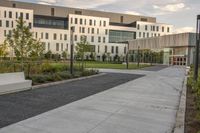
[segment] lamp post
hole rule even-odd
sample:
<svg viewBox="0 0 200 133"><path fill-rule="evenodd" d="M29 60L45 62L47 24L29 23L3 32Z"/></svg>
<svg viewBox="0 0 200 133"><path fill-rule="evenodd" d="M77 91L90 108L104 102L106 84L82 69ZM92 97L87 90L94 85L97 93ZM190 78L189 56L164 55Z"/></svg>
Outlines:
<svg viewBox="0 0 200 133"><path fill-rule="evenodd" d="M126 68L129 69L129 41L127 41L127 45L126 58Z"/></svg>
<svg viewBox="0 0 200 133"><path fill-rule="evenodd" d="M137 55L138 53L137 61L137 65L139 68L140 60L140 46L138 46L138 48Z"/></svg>
<svg viewBox="0 0 200 133"><path fill-rule="evenodd" d="M74 35L75 27L73 26L71 27L70 28L70 39L71 37L70 42L70 46L71 44L70 49L70 74L73 75L74 73L73 65L74 55Z"/></svg>
<svg viewBox="0 0 200 133"><path fill-rule="evenodd" d="M196 32L196 50L195 54L196 52L195 59L194 74L194 80L197 81L198 77L198 71L199 57L199 49L200 35L200 26L199 28L200 22L200 15L197 16Z"/></svg>

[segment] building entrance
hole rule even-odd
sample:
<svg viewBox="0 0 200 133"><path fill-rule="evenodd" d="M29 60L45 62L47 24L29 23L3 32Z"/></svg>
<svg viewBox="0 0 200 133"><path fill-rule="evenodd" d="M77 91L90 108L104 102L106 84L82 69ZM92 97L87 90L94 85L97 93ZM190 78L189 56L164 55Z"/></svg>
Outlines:
<svg viewBox="0 0 200 133"><path fill-rule="evenodd" d="M172 65L176 65L185 66L186 64L186 57L184 56L172 56L170 59L170 64Z"/></svg>

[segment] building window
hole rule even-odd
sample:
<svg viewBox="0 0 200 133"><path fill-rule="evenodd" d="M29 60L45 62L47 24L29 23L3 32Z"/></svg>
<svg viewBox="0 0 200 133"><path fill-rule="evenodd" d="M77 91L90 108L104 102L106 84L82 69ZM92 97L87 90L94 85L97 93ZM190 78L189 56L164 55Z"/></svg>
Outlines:
<svg viewBox="0 0 200 133"><path fill-rule="evenodd" d="M106 36L108 34L108 30L106 28L105 32Z"/></svg>
<svg viewBox="0 0 200 133"><path fill-rule="evenodd" d="M82 12L81 11L77 11L76 9L75 14L82 15Z"/></svg>
<svg viewBox="0 0 200 133"><path fill-rule="evenodd" d="M168 26L167 31L168 32L170 32L170 28Z"/></svg>
<svg viewBox="0 0 200 133"><path fill-rule="evenodd" d="M90 28L88 28L88 34L90 34Z"/></svg>
<svg viewBox="0 0 200 133"><path fill-rule="evenodd" d="M98 44L98 54L100 51L100 46Z"/></svg>
<svg viewBox="0 0 200 133"><path fill-rule="evenodd" d="M94 26L96 26L96 20L94 20Z"/></svg>
<svg viewBox="0 0 200 133"><path fill-rule="evenodd" d="M81 33L82 29L83 28L79 27L79 33Z"/></svg>
<svg viewBox="0 0 200 133"><path fill-rule="evenodd" d="M14 25L13 21L11 21L11 22L11 26L13 29Z"/></svg>
<svg viewBox="0 0 200 133"><path fill-rule="evenodd" d="M9 18L12 18L12 13L13 12L9 11Z"/></svg>
<svg viewBox="0 0 200 133"><path fill-rule="evenodd" d="M35 38L38 38L38 33L36 31L35 36Z"/></svg>
<svg viewBox="0 0 200 133"><path fill-rule="evenodd" d="M113 55L114 51L114 46L111 46L111 52Z"/></svg>
<svg viewBox="0 0 200 133"><path fill-rule="evenodd" d="M155 26L153 26L153 31L155 31Z"/></svg>
<svg viewBox="0 0 200 133"><path fill-rule="evenodd" d="M147 18L141 18L141 21L143 21L147 22Z"/></svg>
<svg viewBox="0 0 200 133"><path fill-rule="evenodd" d="M16 6L15 2L14 4L13 2L12 7L15 8Z"/></svg>
<svg viewBox="0 0 200 133"><path fill-rule="evenodd" d="M83 19L80 19L80 25L84 24L83 23Z"/></svg>
<svg viewBox="0 0 200 133"><path fill-rule="evenodd" d="M48 43L48 52L50 49L50 43Z"/></svg>
<svg viewBox="0 0 200 133"><path fill-rule="evenodd" d="M106 27L106 21L104 21L104 27Z"/></svg>
<svg viewBox="0 0 200 133"><path fill-rule="evenodd" d="M99 34L99 27L97 30L97 34Z"/></svg>
<svg viewBox="0 0 200 133"><path fill-rule="evenodd" d="M137 28L139 31L140 29L140 25L138 23Z"/></svg>
<svg viewBox="0 0 200 133"><path fill-rule="evenodd" d="M149 38L149 33L147 33L147 38Z"/></svg>
<svg viewBox="0 0 200 133"><path fill-rule="evenodd" d="M2 20L0 20L0 27L2 27Z"/></svg>
<svg viewBox="0 0 200 133"><path fill-rule="evenodd" d="M145 30L147 31L148 30L148 26L146 24L145 26Z"/></svg>
<svg viewBox="0 0 200 133"><path fill-rule="evenodd" d="M107 53L107 46L105 46L105 53Z"/></svg>
<svg viewBox="0 0 200 133"><path fill-rule="evenodd" d="M85 33L85 29L86 28L82 27L82 33Z"/></svg>
<svg viewBox="0 0 200 133"><path fill-rule="evenodd" d="M16 12L16 20L18 17L18 12Z"/></svg>
<svg viewBox="0 0 200 133"><path fill-rule="evenodd" d="M59 51L59 43L56 43L56 51Z"/></svg>
<svg viewBox="0 0 200 133"><path fill-rule="evenodd" d="M53 36L55 37L53 37L55 41L57 38L57 34L55 32Z"/></svg>
<svg viewBox="0 0 200 133"><path fill-rule="evenodd" d="M120 21L122 24L124 19L122 15L120 18Z"/></svg>
<svg viewBox="0 0 200 133"><path fill-rule="evenodd" d="M106 38L104 36L103 38L103 43L107 42L106 41Z"/></svg>
<svg viewBox="0 0 200 133"><path fill-rule="evenodd" d="M23 20L23 13L21 11L20 16Z"/></svg>
<svg viewBox="0 0 200 133"><path fill-rule="evenodd" d="M68 42L66 45L66 50L68 50Z"/></svg>
<svg viewBox="0 0 200 133"><path fill-rule="evenodd" d="M139 37L141 37L141 32L139 32Z"/></svg>
<svg viewBox="0 0 200 133"><path fill-rule="evenodd" d="M67 40L67 34L64 35L64 40Z"/></svg>
<svg viewBox="0 0 200 133"><path fill-rule="evenodd" d="M62 40L62 34L60 34L60 40Z"/></svg>
<svg viewBox="0 0 200 133"><path fill-rule="evenodd" d="M32 23L30 21L29 26L30 30L32 27Z"/></svg>
<svg viewBox="0 0 200 133"><path fill-rule="evenodd" d="M164 27L162 27L162 32L164 32Z"/></svg>
<svg viewBox="0 0 200 133"><path fill-rule="evenodd" d="M73 24L73 18L71 18L71 24Z"/></svg>
<svg viewBox="0 0 200 133"><path fill-rule="evenodd" d="M55 14L55 9L53 8L51 8L51 16L54 16Z"/></svg>
<svg viewBox="0 0 200 133"><path fill-rule="evenodd" d="M100 44L101 40L101 37L98 37L98 41Z"/></svg>
<svg viewBox="0 0 200 133"><path fill-rule="evenodd" d="M157 29L158 32L159 30L159 26L158 25L156 29Z"/></svg>
<svg viewBox="0 0 200 133"><path fill-rule="evenodd" d="M29 20L29 13L26 13L26 19Z"/></svg>
<svg viewBox="0 0 200 133"><path fill-rule="evenodd" d="M9 27L9 21L6 21L6 27Z"/></svg>
<svg viewBox="0 0 200 133"><path fill-rule="evenodd" d="M4 18L8 17L7 16L7 13L8 12L4 11Z"/></svg>
<svg viewBox="0 0 200 133"><path fill-rule="evenodd" d="M74 38L75 41L77 41L77 35L75 35Z"/></svg>
<svg viewBox="0 0 200 133"><path fill-rule="evenodd" d="M85 20L84 24L85 23L86 26L87 24L87 20L85 18L84 22Z"/></svg>
<svg viewBox="0 0 200 133"><path fill-rule="evenodd" d="M92 28L92 34L94 34L94 28Z"/></svg>
<svg viewBox="0 0 200 133"><path fill-rule="evenodd" d="M75 18L75 24L78 24L78 20L79 19Z"/></svg>
<svg viewBox="0 0 200 133"><path fill-rule="evenodd" d="M6 30L4 30L4 35L6 38L7 35Z"/></svg>
<svg viewBox="0 0 200 133"><path fill-rule="evenodd" d="M100 21L99 26L103 25L102 24L102 21Z"/></svg>
<svg viewBox="0 0 200 133"><path fill-rule="evenodd" d="M43 33L41 33L41 39L43 39Z"/></svg>
<svg viewBox="0 0 200 133"><path fill-rule="evenodd" d="M12 34L12 31L10 29L9 31L9 36L13 35Z"/></svg>
<svg viewBox="0 0 200 133"><path fill-rule="evenodd" d="M49 39L49 34L47 32L45 35L45 39Z"/></svg>
<svg viewBox="0 0 200 133"><path fill-rule="evenodd" d="M145 32L143 32L143 38L145 38Z"/></svg>
<svg viewBox="0 0 200 133"><path fill-rule="evenodd" d="M94 42L94 36L91 36L91 42Z"/></svg>
<svg viewBox="0 0 200 133"><path fill-rule="evenodd" d="M118 54L118 46L116 46L116 54Z"/></svg>
<svg viewBox="0 0 200 133"><path fill-rule="evenodd" d="M89 20L89 25L92 26L92 20Z"/></svg>
<svg viewBox="0 0 200 133"><path fill-rule="evenodd" d="M63 43L61 43L61 51L63 51Z"/></svg>

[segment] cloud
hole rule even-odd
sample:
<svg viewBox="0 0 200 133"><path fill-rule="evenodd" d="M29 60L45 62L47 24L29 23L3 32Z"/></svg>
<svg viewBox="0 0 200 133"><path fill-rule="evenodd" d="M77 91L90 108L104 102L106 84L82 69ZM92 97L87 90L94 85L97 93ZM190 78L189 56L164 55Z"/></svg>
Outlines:
<svg viewBox="0 0 200 133"><path fill-rule="evenodd" d="M176 3L174 4L168 4L163 6L161 5L162 6L157 5L153 5L153 8L156 9L163 11L170 12L175 12L186 9L187 10L191 8L187 7L186 6L184 3Z"/></svg>
<svg viewBox="0 0 200 133"><path fill-rule="evenodd" d="M181 27L183 28L179 28L175 29L175 33L180 33L191 32L195 32L195 29L192 27Z"/></svg>
<svg viewBox="0 0 200 133"><path fill-rule="evenodd" d="M85 8L95 8L99 6L102 6L108 4L114 3L116 0L91 0L93 1L89 0L57 0L57 4L58 2L60 6L61 5L69 7Z"/></svg>
<svg viewBox="0 0 200 133"><path fill-rule="evenodd" d="M40 4L50 5L55 4L59 1L56 0L38 0L37 3Z"/></svg>
<svg viewBox="0 0 200 133"><path fill-rule="evenodd" d="M141 13L134 11L126 11L123 13L127 14L134 15L141 15Z"/></svg>

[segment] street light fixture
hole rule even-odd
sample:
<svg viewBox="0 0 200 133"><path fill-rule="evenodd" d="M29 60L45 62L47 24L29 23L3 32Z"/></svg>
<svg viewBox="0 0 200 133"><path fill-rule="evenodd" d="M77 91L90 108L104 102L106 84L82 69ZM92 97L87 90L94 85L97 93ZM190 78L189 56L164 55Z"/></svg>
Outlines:
<svg viewBox="0 0 200 133"><path fill-rule="evenodd" d="M70 49L70 74L73 75L74 73L73 65L74 55L74 37L75 27L73 26L71 27L70 28L70 39L71 37L70 42L70 46L71 44Z"/></svg>
<svg viewBox="0 0 200 133"><path fill-rule="evenodd" d="M200 26L199 28L200 24L200 15L197 16L196 32L196 50L195 54L196 52L195 59L194 74L194 80L197 81L198 77L198 71L199 57L199 49L200 35Z"/></svg>

